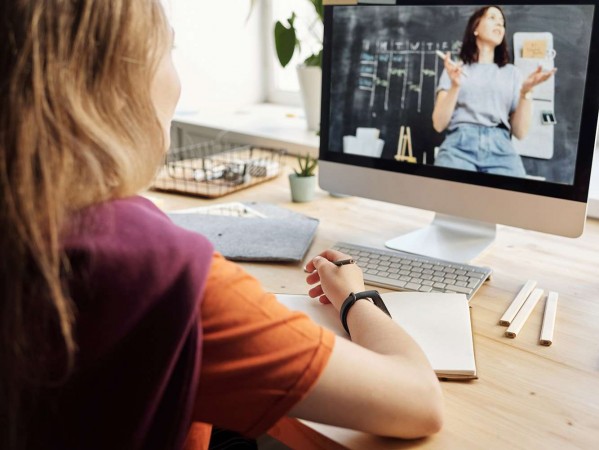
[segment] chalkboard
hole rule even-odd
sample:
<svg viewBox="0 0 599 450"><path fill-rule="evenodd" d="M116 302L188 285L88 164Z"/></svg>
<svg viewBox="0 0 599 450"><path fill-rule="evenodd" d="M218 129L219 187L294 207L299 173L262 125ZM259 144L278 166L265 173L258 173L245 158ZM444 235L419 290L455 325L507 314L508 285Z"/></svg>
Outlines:
<svg viewBox="0 0 599 450"><path fill-rule="evenodd" d="M343 152L343 136L356 134L357 127L379 128L385 144L381 158L393 159L398 150L400 126L410 127L414 154L418 163L433 164L434 150L444 140L444 134L435 132L432 126L432 114L438 81L443 69L443 61L436 56L436 50L450 51L455 59L459 53L466 23L477 6L368 6L341 6L334 9L331 59L329 137L329 150ZM537 32L550 32L554 35L555 63L558 70L555 76L555 115L557 122L555 129L554 156L549 160L522 157L527 173L553 182L573 184L580 119L592 24L593 7L589 5L510 5L503 7L506 18L506 38L511 47L513 34L518 31Z"/></svg>

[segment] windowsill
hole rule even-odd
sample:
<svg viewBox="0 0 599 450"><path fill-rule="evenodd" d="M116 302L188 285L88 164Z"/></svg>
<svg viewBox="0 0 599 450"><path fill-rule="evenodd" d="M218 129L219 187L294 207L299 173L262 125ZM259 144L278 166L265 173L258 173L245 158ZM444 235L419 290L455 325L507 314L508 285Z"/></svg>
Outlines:
<svg viewBox="0 0 599 450"><path fill-rule="evenodd" d="M319 136L313 131L308 131L302 108L298 107L269 104L264 103L244 107L234 111L217 111L211 110L188 112L177 112L172 123L184 129L189 126L193 127L194 131L210 137L219 137L233 141L237 140L248 144L282 148L294 154L304 154L308 152L313 156L318 156L319 142Z"/></svg>
<svg viewBox="0 0 599 450"><path fill-rule="evenodd" d="M176 112L173 124L184 129L188 127L201 134L211 137L225 137L223 132L227 132L226 139L235 140L253 145L262 145L277 148L283 148L294 154L302 154L309 153L317 158L319 149L319 136L314 132L308 131L302 107L296 107L262 103L245 107L232 111L214 111ZM592 178L588 206L588 217L599 218L599 181ZM594 167L594 172L599 176L599 167ZM594 166L599 162L596 157Z"/></svg>

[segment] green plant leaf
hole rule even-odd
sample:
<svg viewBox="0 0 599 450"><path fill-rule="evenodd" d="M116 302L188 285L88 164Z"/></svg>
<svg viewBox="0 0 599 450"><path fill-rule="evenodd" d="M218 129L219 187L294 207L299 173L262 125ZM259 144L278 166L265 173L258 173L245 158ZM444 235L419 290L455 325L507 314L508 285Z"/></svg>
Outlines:
<svg viewBox="0 0 599 450"><path fill-rule="evenodd" d="M305 156L299 155L297 157L299 169L294 169L295 174L299 177L308 177L313 176L316 168L318 164L318 160L311 157L308 152Z"/></svg>
<svg viewBox="0 0 599 450"><path fill-rule="evenodd" d="M316 12L318 15L321 21L324 21L324 12L323 1L321 0L310 0L314 7Z"/></svg>
<svg viewBox="0 0 599 450"><path fill-rule="evenodd" d="M290 61L293 55L295 48L298 44L294 24L295 14L294 12L288 20L289 26L288 28L279 21L276 22L274 30L274 38L277 56L282 67L285 67Z"/></svg>
<svg viewBox="0 0 599 450"><path fill-rule="evenodd" d="M317 53L313 54L309 56L305 59L304 63L306 66L321 67L322 69L322 50L321 50Z"/></svg>

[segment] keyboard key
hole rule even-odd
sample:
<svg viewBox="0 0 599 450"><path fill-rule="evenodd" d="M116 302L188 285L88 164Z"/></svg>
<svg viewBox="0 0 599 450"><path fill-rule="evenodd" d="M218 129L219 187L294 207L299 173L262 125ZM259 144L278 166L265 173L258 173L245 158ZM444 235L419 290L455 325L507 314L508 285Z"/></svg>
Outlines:
<svg viewBox="0 0 599 450"><path fill-rule="evenodd" d="M470 294L472 291L471 289L463 287L451 285L446 287L446 290L458 293Z"/></svg>
<svg viewBox="0 0 599 450"><path fill-rule="evenodd" d="M481 278L485 275L483 273L471 271L469 272L467 272L467 275L470 277Z"/></svg>

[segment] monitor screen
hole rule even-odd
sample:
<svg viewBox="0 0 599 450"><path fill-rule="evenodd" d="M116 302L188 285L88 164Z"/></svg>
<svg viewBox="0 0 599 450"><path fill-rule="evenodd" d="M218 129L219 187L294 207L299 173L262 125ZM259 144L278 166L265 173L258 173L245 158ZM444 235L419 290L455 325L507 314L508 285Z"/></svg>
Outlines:
<svg viewBox="0 0 599 450"><path fill-rule="evenodd" d="M518 226L571 236L580 235L583 227L597 120L597 64L589 49L597 47L596 0L571 4L550 1L543 5L505 4L493 8L479 2L420 4L404 1L326 6L321 127L321 186L325 189L414 206L464 218ZM521 200L528 202L522 209L556 213L566 202L572 209L570 223L547 227L536 225L521 210L503 211ZM342 177L351 173L353 178L368 178L370 182L351 185ZM384 192L401 185L402 193L380 192L372 183L384 184ZM461 195L471 206L458 205L452 195Z"/></svg>

